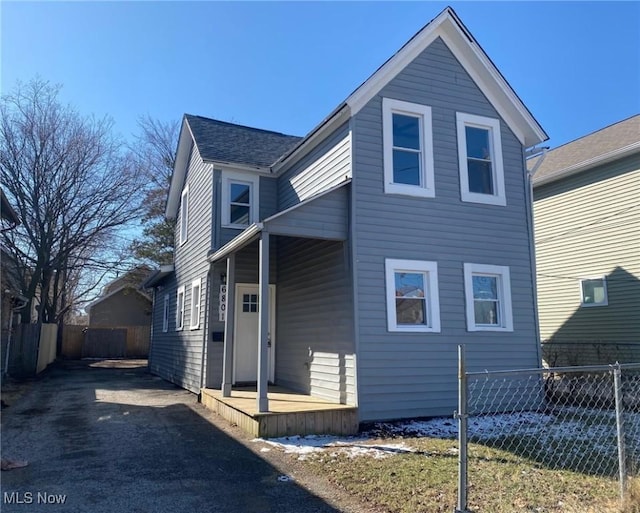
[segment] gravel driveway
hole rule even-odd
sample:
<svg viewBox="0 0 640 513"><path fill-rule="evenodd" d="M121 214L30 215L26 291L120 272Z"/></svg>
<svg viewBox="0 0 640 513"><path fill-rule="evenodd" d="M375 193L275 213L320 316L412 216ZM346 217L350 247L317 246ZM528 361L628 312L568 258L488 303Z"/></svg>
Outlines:
<svg viewBox="0 0 640 513"><path fill-rule="evenodd" d="M194 395L147 373L146 362L80 362L57 364L32 384L26 394L2 412L2 457L27 460L29 465L25 468L1 472L2 512L134 512L333 513L341 511L361 511L357 505L341 504L338 491L326 490L331 499L323 499L310 490L308 476L298 475L288 461L268 461L244 435L198 403Z"/></svg>

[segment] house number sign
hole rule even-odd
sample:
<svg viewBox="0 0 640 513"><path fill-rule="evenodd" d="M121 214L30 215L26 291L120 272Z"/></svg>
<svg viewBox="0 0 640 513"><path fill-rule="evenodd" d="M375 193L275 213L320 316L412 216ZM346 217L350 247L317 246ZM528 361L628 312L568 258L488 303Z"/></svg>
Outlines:
<svg viewBox="0 0 640 513"><path fill-rule="evenodd" d="M220 285L219 300L219 321L225 321L226 310L227 294L227 285L225 284Z"/></svg>

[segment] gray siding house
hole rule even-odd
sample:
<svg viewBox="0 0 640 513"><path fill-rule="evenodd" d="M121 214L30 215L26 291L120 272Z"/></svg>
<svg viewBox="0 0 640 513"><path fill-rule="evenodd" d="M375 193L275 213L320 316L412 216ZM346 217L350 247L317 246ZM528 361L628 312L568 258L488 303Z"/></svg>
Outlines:
<svg viewBox="0 0 640 513"><path fill-rule="evenodd" d="M640 360L640 223L640 115L636 115L549 151L543 161L529 160L529 167L537 169L533 178L540 328L545 360L550 365L576 365L636 361Z"/></svg>
<svg viewBox="0 0 640 513"><path fill-rule="evenodd" d="M547 139L546 134L456 15L448 7L410 40L303 139L191 115L184 116L166 214L177 221L175 266L161 269L146 284L154 290L153 336L149 362L151 371L198 394L202 388L218 388L226 395L237 385L256 383L258 411L269 411L268 382L339 404L356 406L360 421L452 414L457 402L457 345L466 344L469 364L475 369L535 368L540 362L536 315L535 280L530 184L525 164L525 151Z"/></svg>

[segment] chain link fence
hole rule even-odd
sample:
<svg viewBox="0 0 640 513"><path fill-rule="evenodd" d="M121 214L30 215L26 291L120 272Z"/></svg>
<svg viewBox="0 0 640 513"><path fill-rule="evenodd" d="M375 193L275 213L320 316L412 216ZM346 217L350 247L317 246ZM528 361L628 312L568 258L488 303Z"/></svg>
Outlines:
<svg viewBox="0 0 640 513"><path fill-rule="evenodd" d="M467 372L464 356L464 348L460 347L459 383L460 387L458 416L459 426L459 473L457 513L468 512L468 495L473 493L474 473L482 471L481 466L474 464L482 458L483 449L489 448L505 455L505 460L513 455L533 469L569 471L618 481L621 496L624 500L628 478L640 476L640 363L574 367L561 367L491 372ZM513 475L509 483L510 488L517 487L521 496L526 496L531 482L525 470L519 475Z"/></svg>

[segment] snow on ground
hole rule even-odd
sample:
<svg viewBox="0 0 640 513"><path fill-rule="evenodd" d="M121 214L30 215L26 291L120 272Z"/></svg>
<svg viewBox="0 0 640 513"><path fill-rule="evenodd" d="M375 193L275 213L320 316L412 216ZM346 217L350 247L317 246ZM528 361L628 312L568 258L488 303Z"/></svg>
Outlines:
<svg viewBox="0 0 640 513"><path fill-rule="evenodd" d="M397 454L415 452L412 448L403 443L387 444L376 444L367 434L363 436L353 437L342 437L323 435L296 436L267 439L254 439L253 442L262 442L268 445L282 450L286 453L298 454L300 460L306 459L310 454L325 453L331 456L341 454L353 458L360 456L367 456L375 458L382 458ZM269 448L261 448L264 453Z"/></svg>
<svg viewBox="0 0 640 513"><path fill-rule="evenodd" d="M579 450L580 444L588 443L591 451L609 453L616 450L616 434L615 413L609 411L566 408L551 413L525 412L506 414L497 414L468 417L468 434L470 441L482 442L517 437L533 437L541 451L546 447L553 451L560 441L570 451ZM271 439L254 439L268 445L260 450L267 451L271 447L299 455L300 460L313 453L343 454L349 457L367 456L379 458L416 451L404 442L380 445L379 440L383 438L424 437L454 439L458 437L458 421L453 418L436 418L427 420L415 420L374 424L371 429L355 437L317 436L296 436ZM625 416L627 441L633 451L640 451L640 414L632 413Z"/></svg>
<svg viewBox="0 0 640 513"><path fill-rule="evenodd" d="M555 416L529 412L523 413L497 414L473 417L469 417L468 424L469 436L486 440L516 433L522 435L537 434L555 420ZM436 418L427 420L413 420L404 422L376 424L377 429L395 436L406 436L444 438L458 438L458 420L451 418Z"/></svg>

